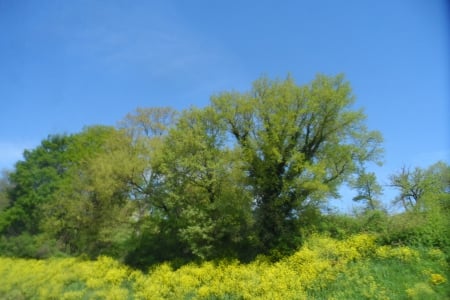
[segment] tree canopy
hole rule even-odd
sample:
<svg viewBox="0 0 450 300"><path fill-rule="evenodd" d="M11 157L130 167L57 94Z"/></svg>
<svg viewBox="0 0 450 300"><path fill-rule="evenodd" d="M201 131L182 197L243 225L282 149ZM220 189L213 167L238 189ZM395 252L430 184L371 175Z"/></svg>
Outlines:
<svg viewBox="0 0 450 300"><path fill-rule="evenodd" d="M114 255L137 267L166 260L202 260L233 256L247 261L260 253L275 256L297 249L308 230L326 228L331 219L321 210L329 199L339 197L339 189L345 183L358 193L353 200L364 202L371 218L379 218L377 222L363 228L379 228L383 226L380 199L382 187L368 167L382 160L381 133L367 129L365 112L355 107L355 97L343 75L332 76L318 75L311 83L297 85L292 77L274 80L264 77L257 80L248 92L223 92L212 96L210 104L200 108L193 107L180 111L167 107L139 108L128 114L115 126L91 126L71 135L51 135L34 149L25 151L23 159L16 164L14 169L4 174L0 181L0 253L7 248L16 253L17 244L30 239L38 246L47 241L65 254L95 256L105 253ZM391 177L391 184L400 190L397 202L409 213L426 213L425 220L442 220L429 228L443 232L448 220L443 216L448 210L449 171L446 163L439 163L427 169L404 169ZM393 231L388 239L395 240L399 235Z"/></svg>
<svg viewBox="0 0 450 300"><path fill-rule="evenodd" d="M226 124L228 131L237 147L242 153L243 166L248 186L252 193L255 204L255 216L259 231L259 238L263 248L268 249L277 245L283 240L288 241L295 230L295 221L302 217L302 212L310 206L314 206L328 197L337 195L337 189L357 168L361 164L379 158L381 135L377 132L367 130L364 123L365 117L362 111L353 109L354 100L349 83L345 81L343 76L329 77L320 74L312 83L299 87L290 76L285 80L271 80L263 78L255 82L251 91L246 93L223 93L212 98L212 106Z"/></svg>

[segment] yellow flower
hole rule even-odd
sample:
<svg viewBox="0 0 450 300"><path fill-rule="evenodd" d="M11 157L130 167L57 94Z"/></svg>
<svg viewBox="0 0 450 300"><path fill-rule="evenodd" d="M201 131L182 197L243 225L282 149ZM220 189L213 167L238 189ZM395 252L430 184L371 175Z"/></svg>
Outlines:
<svg viewBox="0 0 450 300"><path fill-rule="evenodd" d="M430 278L430 282L434 285L438 285L446 282L446 278L440 274L436 274L435 273L431 274Z"/></svg>

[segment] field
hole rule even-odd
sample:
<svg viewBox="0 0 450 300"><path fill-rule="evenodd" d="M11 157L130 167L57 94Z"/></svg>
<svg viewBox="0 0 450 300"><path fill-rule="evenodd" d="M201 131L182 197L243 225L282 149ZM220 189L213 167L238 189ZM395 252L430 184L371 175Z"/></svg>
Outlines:
<svg viewBox="0 0 450 300"><path fill-rule="evenodd" d="M133 270L111 258L103 256L94 261L71 258L56 258L45 260L32 260L0 257L0 299L7 299L449 299L450 291L448 283L449 269L443 252L438 249L415 249L404 247L377 246L374 237L370 235L360 234L341 241L321 236L313 236L296 253L273 264L263 257L249 264L241 264L235 261L207 262L200 265L190 264L174 270L168 263L152 267L148 272Z"/></svg>

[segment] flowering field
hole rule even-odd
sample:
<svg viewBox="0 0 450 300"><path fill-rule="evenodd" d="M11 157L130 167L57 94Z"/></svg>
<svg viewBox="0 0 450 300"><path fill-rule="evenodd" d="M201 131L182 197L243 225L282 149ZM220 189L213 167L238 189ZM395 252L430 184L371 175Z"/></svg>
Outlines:
<svg viewBox="0 0 450 300"><path fill-rule="evenodd" d="M95 261L85 261L74 258L56 258L45 260L31 260L11 258L0 258L0 299L7 299L447 299L450 291L448 281L449 270L443 252L438 249L425 249L419 250L403 247L377 246L373 236L360 234L341 241L321 236L312 236L305 245L294 254L276 263L271 263L262 257L249 264L241 264L237 262L207 262L200 265L186 265L176 270L172 269L169 264L157 265L145 273L131 269L109 257L100 257Z"/></svg>

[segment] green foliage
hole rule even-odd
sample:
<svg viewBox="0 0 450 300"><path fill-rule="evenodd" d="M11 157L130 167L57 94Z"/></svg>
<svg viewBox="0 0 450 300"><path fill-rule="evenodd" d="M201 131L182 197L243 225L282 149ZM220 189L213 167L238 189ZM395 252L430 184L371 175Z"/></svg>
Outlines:
<svg viewBox="0 0 450 300"><path fill-rule="evenodd" d="M377 181L375 173L371 172L366 172L364 169L358 172L357 177L350 181L350 187L354 189L358 194L353 199L354 201L361 202L365 202L365 210L376 210L381 208L381 204L379 198L382 194L382 187Z"/></svg>
<svg viewBox="0 0 450 300"><path fill-rule="evenodd" d="M0 255L32 258L45 258L63 255L73 255L92 258L107 255L143 270L153 265L157 282L163 283L178 276L174 271L156 265L167 262L173 267L194 272L204 272L202 263L207 260L248 262L249 271L235 262L222 268L245 282L251 277L254 290L243 294L231 288L225 291L216 286L190 286L180 294L193 298L231 298L272 297L273 282L286 275L286 281L276 281L283 287L297 286L301 292L293 295L288 288L280 290L280 295L288 297L318 297L368 298L367 290L333 287L325 294L313 285L331 280L355 282L361 285L402 294L407 287L409 297L442 295L434 283L440 282L439 273L427 282L407 277L394 267L393 272L406 281L415 283L395 290L378 277L390 268L385 258L403 260L413 252L402 246L438 248L450 254L450 167L441 161L427 168L403 169L391 177L391 185L398 188L399 195L393 202L402 205L405 212L389 215L380 204L382 189L374 173L367 171L367 163L379 163L382 152L380 134L365 127L365 113L354 108L354 100L349 83L340 75L333 77L319 75L309 84L298 86L291 77L282 80L258 79L248 93L225 92L212 97L210 105L178 112L168 107L140 108L126 116L117 127L103 126L88 127L76 134L50 136L34 149L25 151L23 160L0 178ZM110 295L104 289L97 294L96 286L101 280L73 280L65 290L70 298L125 295L134 284L143 290L140 295L152 295L150 279L135 274L140 280L127 279ZM324 212L328 199L338 196L339 187L345 183L357 192L355 200L363 203L365 207L352 215ZM308 273L294 269L290 264L303 267L302 260L314 262ZM385 247L375 252L374 237ZM350 261L357 261L364 256L364 263L351 266ZM374 234L366 240L360 236L361 232ZM204 264L206 271L216 272L212 265ZM374 247L362 251L364 241ZM170 290L158 291L163 295L172 295ZM191 263L198 263L199 269L190 269ZM209 276L203 282L217 284ZM218 278L227 279L223 274L217 273ZM391 245L402 245L393 251ZM116 262L107 261L115 269Z"/></svg>
<svg viewBox="0 0 450 300"><path fill-rule="evenodd" d="M8 237L4 236L0 236L0 253L4 256L17 257L32 258L36 258L40 259L54 257L59 256L63 256L63 253L59 250L59 246L57 241L53 239L49 239L48 236L42 234L38 235L31 235L28 233L24 233L20 235Z"/></svg>
<svg viewBox="0 0 450 300"><path fill-rule="evenodd" d="M439 162L426 169L424 169L417 167L412 171L405 167L402 168L398 173L391 176L391 185L399 190L399 196L394 200L394 204L401 204L406 211L426 211L432 209L432 207L439 206L444 209L448 209L450 198L450 167L443 162Z"/></svg>
<svg viewBox="0 0 450 300"><path fill-rule="evenodd" d="M102 127L98 126L87 128L81 133L73 137L73 141L68 151L74 159L74 167L67 171L66 179L55 194L55 200L45 205L45 218L41 221L45 232L58 239L63 245L65 251L75 254L84 253L91 255L96 255L113 246L115 242L123 240L131 229L129 220L131 211L127 201L128 197L127 183L123 178L128 170L125 165L128 161L127 156L122 150L123 146L127 146L129 142L124 134L111 127Z"/></svg>
<svg viewBox="0 0 450 300"><path fill-rule="evenodd" d="M395 199L395 203L401 203L405 209L404 213L393 216L390 220L389 229L385 238L388 243L402 243L410 245L420 245L440 247L443 249L450 249L450 212L449 207L450 197L450 167L443 162L439 162L426 169L416 168L412 172L404 168L398 173L391 177L392 184L399 189L400 195Z"/></svg>
<svg viewBox="0 0 450 300"><path fill-rule="evenodd" d="M364 262L353 263L349 265L346 271L338 275L336 280L332 282L322 290L313 290L309 295L309 299L436 299L445 299L447 293L450 292L449 286L445 284L434 284L432 280L432 274L438 275L435 270L440 270L440 272L445 272L442 262L436 262L429 258L417 261L415 260L406 262L399 257L398 258L380 259L374 259ZM440 277L444 278L440 273Z"/></svg>
<svg viewBox="0 0 450 300"><path fill-rule="evenodd" d="M368 131L364 124L365 115L361 112L352 110L354 100L349 83L344 80L343 76L330 77L319 75L311 84L298 87L290 77L283 81L273 81L263 78L255 82L251 91L247 93L224 93L212 98L212 107L226 123L228 131L242 153L243 168L247 176L246 181L255 201L255 212L259 238L263 249L268 249L284 244L290 240L297 219L302 217L302 211L307 207L337 194L337 189L356 169L358 164L378 159L381 137L379 133Z"/></svg>
<svg viewBox="0 0 450 300"><path fill-rule="evenodd" d="M4 170L1 172L0 183L0 212L7 208L10 204L10 199L9 195L10 191L13 187L11 181L10 183L9 175L9 171ZM1 224L0 227L1 229Z"/></svg>
<svg viewBox="0 0 450 300"><path fill-rule="evenodd" d="M155 265L165 262L170 262L175 268L195 260L197 258L188 250L189 246L186 242L181 240L177 233L177 224L170 220L161 220L147 219L139 234L134 234L128 242L128 251L123 261L129 266L143 270L147 270L149 266Z"/></svg>
<svg viewBox="0 0 450 300"><path fill-rule="evenodd" d="M161 157L160 169L163 175L166 194L163 201L165 210L164 215L170 220L178 224L177 236L188 246L187 251L202 259L229 255L247 239L251 220L251 206L250 195L243 187L241 183L240 163L236 152L226 148L224 125L216 114L210 109L201 110L197 109L190 109L182 114L175 128L170 131L166 139L162 151L165 155Z"/></svg>
<svg viewBox="0 0 450 300"><path fill-rule="evenodd" d="M332 238L342 239L348 236L363 232L375 234L380 238L386 235L388 228L388 223L391 217L383 210L365 210L360 213L351 215L335 213L324 215L319 217L319 221L315 227L315 230L321 233L330 235Z"/></svg>
<svg viewBox="0 0 450 300"><path fill-rule="evenodd" d="M33 150L24 152L24 160L17 163L16 168L9 176L11 184L8 190L9 206L0 213L0 229L7 237L11 237L6 244L15 243L12 237L23 234L23 239L28 239L27 234L45 236L49 241L56 240L63 251L70 253L94 253L100 248L111 247L111 236L118 234L111 229L117 227L116 220L124 215L121 210L125 203L126 187L112 173L121 165L104 162L105 155L116 152L110 141L119 141L123 135L112 127L96 126L85 129L82 133L68 136L51 136L42 142L40 146ZM128 145L123 137L119 145ZM124 222L121 231L127 226Z"/></svg>
<svg viewBox="0 0 450 300"><path fill-rule="evenodd" d="M73 138L68 136L57 135L50 136L45 140L34 150L26 150L24 153L24 160L16 163L15 170L8 176L12 187L8 190L9 206L0 213L0 232L10 235L16 235L24 232L28 232L34 234L39 232L43 212L42 207L45 203L53 202L56 192L66 176L68 168L71 166L71 161L67 154L67 148Z"/></svg>
<svg viewBox="0 0 450 300"><path fill-rule="evenodd" d="M132 113L127 114L123 120L119 122L119 128L125 129L129 135L135 140L144 137L151 138L164 136L174 124L178 113L170 107L161 107L141 108L139 107Z"/></svg>
<svg viewBox="0 0 450 300"><path fill-rule="evenodd" d="M431 246L438 247L442 249L450 249L449 230L449 226L448 217L440 214L418 213L413 213L409 212L393 216L388 221L387 226L387 230L381 237L384 243L389 244L403 244L417 246Z"/></svg>

